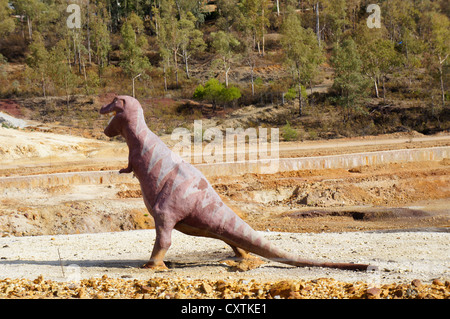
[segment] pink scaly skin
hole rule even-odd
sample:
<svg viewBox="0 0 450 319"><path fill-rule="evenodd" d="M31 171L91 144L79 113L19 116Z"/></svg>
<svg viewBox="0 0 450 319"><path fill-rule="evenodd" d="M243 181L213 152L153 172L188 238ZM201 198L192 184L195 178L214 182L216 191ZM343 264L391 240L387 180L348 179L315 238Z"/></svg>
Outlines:
<svg viewBox="0 0 450 319"><path fill-rule="evenodd" d="M366 264L319 262L303 259L276 247L254 230L227 206L223 202L202 173L193 166L183 161L166 146L146 125L141 104L135 99L128 96L118 96L109 104L102 107L99 113L104 114L115 112L114 116L104 131L109 138L119 135L124 137L129 148L129 160L128 167L120 170L120 173L134 173L140 183L145 205L155 220L156 239L150 260L143 267L148 268L165 268L164 257L171 244L171 235L173 228L189 235L209 237L220 239L232 247L238 258L246 258L250 252L275 261L295 266L305 266L326 267L353 270L376 269Z"/></svg>

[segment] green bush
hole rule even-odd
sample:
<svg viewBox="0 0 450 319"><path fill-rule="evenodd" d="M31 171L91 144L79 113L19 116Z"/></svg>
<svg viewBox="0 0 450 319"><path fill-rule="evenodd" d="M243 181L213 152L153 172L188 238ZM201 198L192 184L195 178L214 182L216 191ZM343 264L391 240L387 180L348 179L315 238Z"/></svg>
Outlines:
<svg viewBox="0 0 450 319"><path fill-rule="evenodd" d="M232 86L228 88L217 80L213 78L207 81L204 86L200 84L194 91L193 98L197 100L206 100L212 102L214 109L217 104L224 104L229 103L238 99L242 96L239 88Z"/></svg>
<svg viewBox="0 0 450 319"><path fill-rule="evenodd" d="M285 97L286 100L291 100L295 99L297 95L297 91L293 88L290 88L287 93L286 93L284 97Z"/></svg>
<svg viewBox="0 0 450 319"><path fill-rule="evenodd" d="M297 140L298 138L298 131L291 127L290 123L288 121L285 123L287 124L282 127L282 136L285 141L290 141Z"/></svg>

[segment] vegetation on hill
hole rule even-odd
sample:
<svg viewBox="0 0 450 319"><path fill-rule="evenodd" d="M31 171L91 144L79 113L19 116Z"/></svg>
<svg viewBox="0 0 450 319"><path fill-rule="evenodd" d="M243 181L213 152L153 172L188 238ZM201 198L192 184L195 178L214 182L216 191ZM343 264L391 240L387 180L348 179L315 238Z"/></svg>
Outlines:
<svg viewBox="0 0 450 319"><path fill-rule="evenodd" d="M168 98L180 101L194 99L213 108L214 113L248 105L276 105L287 109L286 115L271 123L254 123L289 127L291 139L303 131L309 131L309 136L328 137L343 135L387 133L402 130L413 130L429 133L450 129L449 67L450 63L450 3L445 0L383 0L374 9L371 0L224 0L208 1L186 0L72 0L0 0L0 98L21 99L42 97L41 114L56 111L52 97L61 96L67 110L71 109L75 97L80 95L95 96L110 93L134 95L141 100ZM169 121L187 113L184 101L165 110L147 110L146 115ZM191 114L204 115L209 109L194 103L187 104ZM330 90L313 93L312 87L330 81Z"/></svg>

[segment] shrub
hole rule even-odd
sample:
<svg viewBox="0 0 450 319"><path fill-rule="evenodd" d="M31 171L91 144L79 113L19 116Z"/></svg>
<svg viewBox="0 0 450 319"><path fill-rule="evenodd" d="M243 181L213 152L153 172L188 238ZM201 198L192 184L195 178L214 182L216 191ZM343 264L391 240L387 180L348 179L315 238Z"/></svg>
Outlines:
<svg viewBox="0 0 450 319"><path fill-rule="evenodd" d="M297 140L298 138L298 131L291 127L290 123L288 121L285 123L287 124L282 127L282 138L283 136L284 140L289 141Z"/></svg>
<svg viewBox="0 0 450 319"><path fill-rule="evenodd" d="M218 80L213 78L207 81L203 87L200 83L194 91L193 98L197 100L206 100L211 102L213 106L213 109L215 109L218 103L224 105L240 98L241 97L241 93L239 88L232 86L228 88L221 84Z"/></svg>

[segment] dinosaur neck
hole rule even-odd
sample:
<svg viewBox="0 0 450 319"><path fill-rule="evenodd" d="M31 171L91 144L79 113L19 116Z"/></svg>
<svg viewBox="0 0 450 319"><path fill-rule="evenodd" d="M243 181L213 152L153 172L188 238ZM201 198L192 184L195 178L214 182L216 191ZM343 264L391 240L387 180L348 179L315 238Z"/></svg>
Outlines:
<svg viewBox="0 0 450 319"><path fill-rule="evenodd" d="M137 115L135 121L130 122L130 124L125 127L122 134L126 140L128 146L130 150L142 150L145 144L150 145L157 142L158 138L146 125L142 110Z"/></svg>
<svg viewBox="0 0 450 319"><path fill-rule="evenodd" d="M147 126L142 130L139 133L132 129L133 128L128 127L124 129L123 135L130 150L142 150L144 147L144 145L151 145L157 142L157 137L154 133L149 130Z"/></svg>

